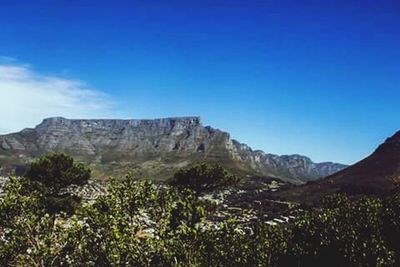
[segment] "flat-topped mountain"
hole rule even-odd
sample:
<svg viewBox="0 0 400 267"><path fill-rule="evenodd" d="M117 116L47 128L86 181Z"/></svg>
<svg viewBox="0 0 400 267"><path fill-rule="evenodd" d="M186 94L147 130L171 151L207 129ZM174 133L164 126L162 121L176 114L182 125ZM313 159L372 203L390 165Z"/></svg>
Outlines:
<svg viewBox="0 0 400 267"><path fill-rule="evenodd" d="M33 129L25 129L20 132L0 136L0 164L3 169L3 173L24 165L36 157L53 152L66 152L91 165L94 171L95 176L102 177L109 175L121 175L134 168L138 168L146 175L155 179L169 178L176 169L197 162L217 162L238 173L274 177L284 180L298 183L304 181L312 180L329 175L343 169L345 165L334 163L314 163L309 158L299 155L281 156L265 153L258 150L254 151L248 146L230 138L228 133L209 127L203 126L199 117L186 117L145 120L110 120L106 119L82 120L72 120L59 117L46 119Z"/></svg>

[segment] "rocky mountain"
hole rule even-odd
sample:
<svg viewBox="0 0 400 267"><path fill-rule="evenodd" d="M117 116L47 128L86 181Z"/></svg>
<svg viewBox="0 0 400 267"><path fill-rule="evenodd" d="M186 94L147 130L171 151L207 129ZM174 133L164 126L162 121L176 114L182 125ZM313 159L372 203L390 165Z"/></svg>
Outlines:
<svg viewBox="0 0 400 267"><path fill-rule="evenodd" d="M345 193L352 195L364 194L371 195L384 195L388 193L394 188L396 183L400 183L400 130L378 147L371 155L357 163L345 169L325 178L294 189L279 193L280 197L290 200L309 203L318 201L322 197L327 194L338 192Z"/></svg>
<svg viewBox="0 0 400 267"><path fill-rule="evenodd" d="M0 136L0 164L4 172L8 172L16 168L21 168L34 158L52 152L66 152L91 165L96 177L104 177L110 175L120 175L132 169L139 169L143 174L156 179L164 179L170 177L176 169L199 161L212 162L217 162L236 172L244 174L274 177L287 181L299 183L329 175L343 169L345 165L334 163L314 163L309 158L299 155L281 156L265 153L258 150L254 151L248 146L230 138L228 133L202 125L199 117L187 117L146 120L72 120L59 117L46 119L33 129L25 129L17 133Z"/></svg>

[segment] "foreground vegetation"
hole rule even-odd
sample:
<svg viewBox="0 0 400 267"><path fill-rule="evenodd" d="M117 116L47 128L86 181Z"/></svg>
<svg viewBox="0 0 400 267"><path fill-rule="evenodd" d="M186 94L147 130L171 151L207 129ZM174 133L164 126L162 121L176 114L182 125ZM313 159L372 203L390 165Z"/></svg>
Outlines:
<svg viewBox="0 0 400 267"><path fill-rule="evenodd" d="M400 191L384 199L366 197L352 200L343 195L335 195L324 198L321 209L306 211L289 223L273 226L258 221L246 226L232 220L223 221L217 228L207 228L207 214L213 210L212 205L198 198L198 194L184 187L160 186L147 181L139 181L131 175L110 182L107 194L90 203L81 202L77 197L63 192L63 188L73 184L83 185L91 174L84 166L74 163L68 156L52 155L34 164L26 177L20 179L12 178L5 188L6 193L0 200L0 266L308 266L395 266L399 264L400 241ZM199 190L205 187L194 182L190 182ZM181 172L178 177L181 181L185 175ZM207 180L207 189L212 187ZM61 164L65 159L69 164ZM203 167L210 171L214 169Z"/></svg>

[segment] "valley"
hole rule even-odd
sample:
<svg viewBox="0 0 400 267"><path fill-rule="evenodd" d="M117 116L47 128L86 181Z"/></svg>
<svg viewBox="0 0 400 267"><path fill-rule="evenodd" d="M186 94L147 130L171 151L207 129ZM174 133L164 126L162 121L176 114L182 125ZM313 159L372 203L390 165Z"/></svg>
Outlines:
<svg viewBox="0 0 400 267"><path fill-rule="evenodd" d="M198 117L185 117L150 120L70 120L62 118L47 118L37 127L16 133L0 136L0 158L2 175L0 181L0 238L6 246L17 243L22 248L32 235L37 239L43 238L31 226L39 227L53 243L27 249L36 253L49 248L48 255L57 266L65 265L62 254L71 262L83 261L86 265L107 256L107 266L117 266L120 258L130 254L127 265L150 266L176 266L176 260L191 267L193 262L223 266L228 262L241 262L244 266L263 265L280 267L300 265L307 267L310 261L317 266L321 260L348 267L355 260L356 266L365 260L365 255L383 254L390 267L394 265L399 251L391 239L399 234L395 227L399 217L396 177L400 177L399 132L389 138L370 156L351 167L336 163L314 163L308 157L297 155L279 156L255 150L230 138L228 133L202 125ZM30 262L21 249L3 250L14 254L3 260L0 246L0 262ZM324 241L335 257L319 253ZM358 244L350 256L341 250L353 244ZM117 252L104 249L111 244L119 248ZM380 258L368 258L369 263L378 263ZM144 250L146 254L134 254L136 249ZM10 216L17 219L15 224L9 220ZM14 235L12 231L20 231L23 235ZM370 235L377 235L377 239L370 240ZM228 255L224 251L231 251L235 256ZM64 251L63 244L68 244L68 249ZM250 247L258 248L253 252Z"/></svg>

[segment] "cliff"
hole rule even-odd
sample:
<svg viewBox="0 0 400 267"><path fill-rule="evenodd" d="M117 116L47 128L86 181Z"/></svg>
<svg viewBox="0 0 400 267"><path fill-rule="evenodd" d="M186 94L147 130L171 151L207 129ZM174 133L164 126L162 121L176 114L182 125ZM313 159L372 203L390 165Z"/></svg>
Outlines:
<svg viewBox="0 0 400 267"><path fill-rule="evenodd" d="M25 129L18 133L0 136L0 163L4 172L26 164L34 158L52 152L66 152L91 165L96 176L103 177L110 175L120 175L132 169L139 169L142 173L155 179L164 179L170 177L176 169L198 161L217 162L236 172L252 175L272 176L283 180L297 183L315 179L329 175L343 169L345 165L333 163L314 163L309 158L298 155L292 155L280 156L253 150L246 145L232 139L228 133L209 127L203 126L199 117L185 117L148 120L73 120L58 117L46 119L33 129Z"/></svg>

